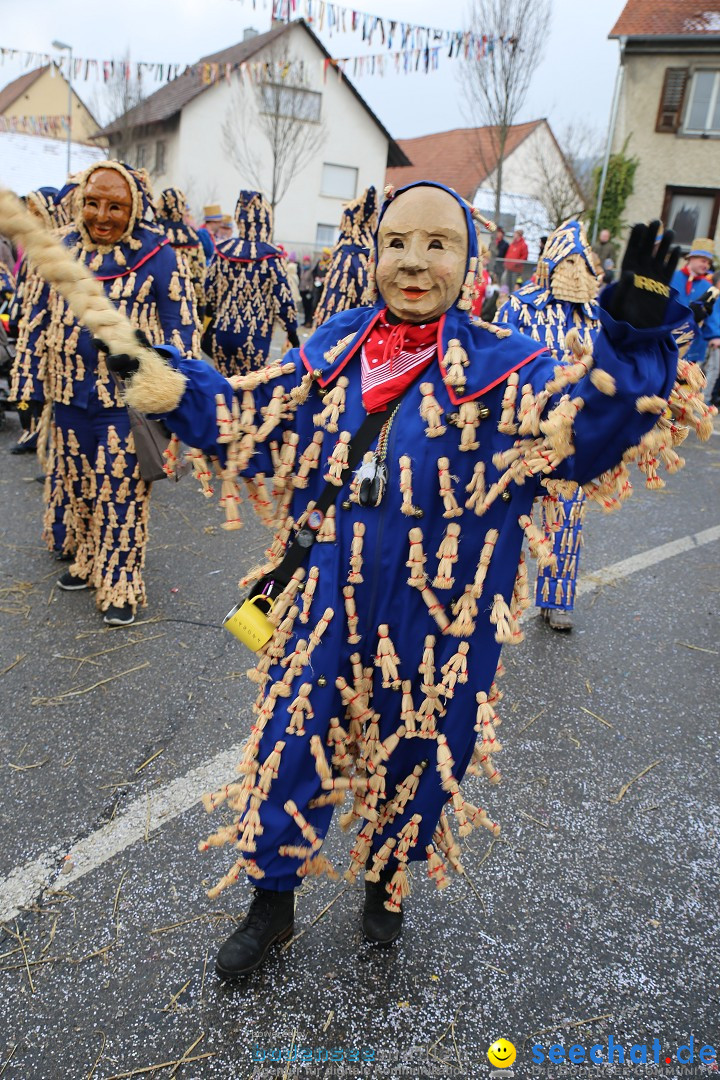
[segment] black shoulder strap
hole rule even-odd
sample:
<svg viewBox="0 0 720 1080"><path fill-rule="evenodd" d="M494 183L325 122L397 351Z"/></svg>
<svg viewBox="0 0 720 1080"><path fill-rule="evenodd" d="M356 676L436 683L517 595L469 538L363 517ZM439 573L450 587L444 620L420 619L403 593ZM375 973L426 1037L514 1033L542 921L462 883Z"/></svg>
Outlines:
<svg viewBox="0 0 720 1080"><path fill-rule="evenodd" d="M254 594L266 586L269 579L283 586L287 584L295 571L302 563L317 537L317 529L313 530L306 524L298 532L280 564L261 582L253 590ZM381 411L368 414L348 444L348 453L347 458L349 475L353 472L375 437L380 431L391 415L391 411L386 409ZM322 522L329 508L337 499L340 488L328 482L313 508Z"/></svg>

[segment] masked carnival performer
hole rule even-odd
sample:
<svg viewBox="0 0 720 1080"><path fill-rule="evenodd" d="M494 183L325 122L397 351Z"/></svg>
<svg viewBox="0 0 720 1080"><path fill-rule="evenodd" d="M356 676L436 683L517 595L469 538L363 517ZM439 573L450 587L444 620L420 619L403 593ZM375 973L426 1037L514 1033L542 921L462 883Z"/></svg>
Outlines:
<svg viewBox="0 0 720 1080"><path fill-rule="evenodd" d="M440 889L448 883L448 868L462 872L458 840L480 825L497 834L499 827L477 802L480 788L459 786L466 772L496 783L498 672L501 645L522 640L519 615L529 603L523 539L541 562L553 562L552 544L530 520L538 494L567 497L579 482L610 503L626 488L624 456L635 457L644 470L661 443L665 462L678 464L672 445L688 433L666 411L707 437L713 421L699 394L675 385L679 355L670 331L684 313L666 287L678 258L668 233L654 253L656 224L633 229L621 282L603 293L593 362L583 333L566 333L567 362L557 366L549 350L513 329L469 320L478 246L471 208L449 188L420 181L398 191L382 208L377 241L377 303L336 314L283 362L228 382L206 364L173 356L112 356L109 364L128 378L128 401L146 411L158 410L158 387L178 405L165 413L171 429L214 459L229 521L238 515L241 477L259 517L277 528L264 565L245 576L255 591L234 616L246 641L254 640L257 664L248 674L259 690L237 781L206 797L209 811L224 804L235 816L200 847L231 846L236 862L210 893L212 898L246 872L257 888L247 917L220 949L216 967L222 978L243 975L259 967L272 944L293 934L294 891L308 874L336 873L321 849L335 807L348 800L339 824L359 829L352 846L348 880L365 873L364 935L372 942L389 945L400 933L410 862L421 860ZM196 472L207 487L213 466L198 451ZM637 274L657 289L634 286Z"/></svg>
<svg viewBox="0 0 720 1080"><path fill-rule="evenodd" d="M141 479L127 409L89 332L76 321L63 298L54 292L48 309L33 308L31 323L39 316L37 332L45 335L44 392L53 405L49 471L46 487L45 537L49 547L73 553L73 562L57 583L64 590L96 589L96 602L108 625L132 624L137 607L147 603L143 573L149 513L150 486ZM82 175L75 201L76 218L62 239L74 258L85 264L102 283L109 298L153 344L172 344L182 356L199 355L199 330L195 314L194 295L184 262L179 258L161 229L147 220L153 203L146 175L119 162L97 162Z"/></svg>
<svg viewBox="0 0 720 1080"><path fill-rule="evenodd" d="M600 283L593 266L592 253L579 221L568 220L549 236L538 263L537 281L525 285L511 295L496 316L496 323L514 326L549 350L558 362L566 352L566 336L571 329L581 336L584 347L590 350L600 330L599 306L597 299ZM579 487L570 499L542 500L542 513L545 535L553 541L554 561L538 569L534 599L545 621L554 629L564 631L571 630L581 547L586 497Z"/></svg>
<svg viewBox="0 0 720 1080"><path fill-rule="evenodd" d="M283 250L272 244L272 209L259 191L241 191L236 205L235 218L238 236L215 244L215 257L209 267L206 283L206 317L211 318L206 335L207 349L221 373L226 376L246 373L264 367L268 359L274 322L278 320L285 330L292 346L297 347L297 315L288 278Z"/></svg>
<svg viewBox="0 0 720 1080"><path fill-rule="evenodd" d="M319 301L314 314L314 326L319 326L337 312L371 303L374 292L374 283L370 267L377 224L377 199L376 190L372 185L357 199L347 204L343 211L340 224L340 236L332 252Z"/></svg>
<svg viewBox="0 0 720 1080"><path fill-rule="evenodd" d="M155 205L157 223L164 231L174 249L186 263L194 291L198 317L201 322L204 310L204 289L207 266L204 249L197 231L185 222L188 212L186 195L178 188L171 187L162 191Z"/></svg>

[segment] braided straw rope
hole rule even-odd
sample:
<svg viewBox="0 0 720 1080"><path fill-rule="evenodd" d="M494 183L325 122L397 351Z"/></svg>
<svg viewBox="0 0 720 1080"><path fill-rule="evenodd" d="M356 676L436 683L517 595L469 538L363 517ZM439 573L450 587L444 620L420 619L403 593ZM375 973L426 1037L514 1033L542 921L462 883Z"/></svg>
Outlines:
<svg viewBox="0 0 720 1080"><path fill-rule="evenodd" d="M139 344L131 323L108 299L99 281L29 212L11 191L0 187L0 231L21 247L37 271L67 302L76 319L105 344L110 354L124 354L138 360L140 368L128 383L125 398L126 402L145 412L166 413L177 407L184 390L185 377L164 361L158 353Z"/></svg>

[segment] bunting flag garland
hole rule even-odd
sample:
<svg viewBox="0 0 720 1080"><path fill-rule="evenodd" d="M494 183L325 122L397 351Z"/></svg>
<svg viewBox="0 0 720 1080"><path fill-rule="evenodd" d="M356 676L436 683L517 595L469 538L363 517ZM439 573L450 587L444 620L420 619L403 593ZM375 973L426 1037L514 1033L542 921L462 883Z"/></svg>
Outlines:
<svg viewBox="0 0 720 1080"><path fill-rule="evenodd" d="M6 132L39 135L46 135L55 137L69 134L68 116L52 116L42 115L40 116L24 116L0 117L0 132Z"/></svg>
<svg viewBox="0 0 720 1080"><path fill-rule="evenodd" d="M354 76L394 74L437 71L441 54L448 58L481 59L499 45L514 46L516 40L495 38L466 31L441 30L363 13L325 0L273 0L273 16L277 19L289 20L299 14L317 31L359 33L367 47L379 40L385 51L369 54L321 60L325 77L330 66L340 73ZM292 74L302 76L309 65L304 61L269 63L260 60L235 63L200 62L191 65L169 62L142 62L74 57L69 71L70 58L0 46L0 64L19 61L28 70L49 65L52 75L58 68L67 79L71 73L73 82L93 80L107 83L119 77L125 80L151 81L157 83L170 82L182 75L196 73L208 86L223 79L229 81L234 73L253 82L284 81Z"/></svg>
<svg viewBox="0 0 720 1080"><path fill-rule="evenodd" d="M481 58L497 44L515 44L514 38L501 39L466 31L453 31L425 26L359 11L327 0L273 0L273 19L288 22L295 18L303 17L317 32L325 31L329 34L355 32L360 34L363 42L370 47L377 38L388 51L414 54L425 49L447 49L449 57Z"/></svg>

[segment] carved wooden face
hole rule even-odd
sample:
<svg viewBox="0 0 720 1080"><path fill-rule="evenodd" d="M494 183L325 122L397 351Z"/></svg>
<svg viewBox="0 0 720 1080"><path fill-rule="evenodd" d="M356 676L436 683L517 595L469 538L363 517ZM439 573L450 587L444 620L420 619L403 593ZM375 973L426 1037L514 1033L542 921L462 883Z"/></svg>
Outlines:
<svg viewBox="0 0 720 1080"><path fill-rule="evenodd" d="M468 237L465 216L460 205L449 193L437 188L420 186L409 190L396 197L385 213L378 231L378 263L376 273L377 287L390 312L401 320L417 324L433 321L450 308L458 296L464 280L468 248Z"/></svg>
<svg viewBox="0 0 720 1080"><path fill-rule="evenodd" d="M93 242L102 245L112 245L118 242L127 228L132 210L132 198L129 185L125 178L114 169L100 168L91 174L86 185L83 203L83 221Z"/></svg>

